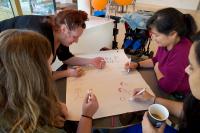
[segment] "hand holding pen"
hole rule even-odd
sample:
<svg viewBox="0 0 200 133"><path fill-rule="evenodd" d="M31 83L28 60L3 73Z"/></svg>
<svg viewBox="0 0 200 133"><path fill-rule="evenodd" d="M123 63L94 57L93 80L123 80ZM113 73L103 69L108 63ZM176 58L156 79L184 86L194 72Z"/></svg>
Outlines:
<svg viewBox="0 0 200 133"><path fill-rule="evenodd" d="M99 69L103 69L105 67L106 63L107 62L103 59L105 58L99 57L95 57L97 58L93 58L91 62L91 64L95 67Z"/></svg>
<svg viewBox="0 0 200 133"><path fill-rule="evenodd" d="M92 91L92 89L91 89L89 90L88 91L88 92L85 97L82 108L82 114L86 116L92 117L94 115L98 108L99 107L97 99L95 95Z"/></svg>
<svg viewBox="0 0 200 133"><path fill-rule="evenodd" d="M125 63L124 67L127 71L129 73L131 69L136 69L138 65L136 64L138 63L133 62L132 63L130 58L129 61L126 63Z"/></svg>
<svg viewBox="0 0 200 133"><path fill-rule="evenodd" d="M133 100L139 102L147 102L152 104L154 100L155 97L149 93L147 92L145 88L136 88L135 90L134 88L133 95L130 99L131 100Z"/></svg>
<svg viewBox="0 0 200 133"><path fill-rule="evenodd" d="M74 66L72 67L67 69L67 77L79 77L83 75L84 71L80 66Z"/></svg>

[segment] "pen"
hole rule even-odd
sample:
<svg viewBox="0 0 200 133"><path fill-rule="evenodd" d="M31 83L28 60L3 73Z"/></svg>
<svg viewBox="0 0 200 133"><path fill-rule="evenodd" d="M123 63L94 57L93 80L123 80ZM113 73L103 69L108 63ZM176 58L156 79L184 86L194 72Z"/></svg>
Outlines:
<svg viewBox="0 0 200 133"><path fill-rule="evenodd" d="M88 102L91 101L91 97L92 89L89 89L88 91L89 97L88 98Z"/></svg>
<svg viewBox="0 0 200 133"><path fill-rule="evenodd" d="M128 74L130 72L130 68L131 58L129 58L129 63Z"/></svg>
<svg viewBox="0 0 200 133"><path fill-rule="evenodd" d="M143 89L136 94L136 95L140 95L141 94L145 91L145 88L143 88Z"/></svg>
<svg viewBox="0 0 200 133"><path fill-rule="evenodd" d="M146 89L145 88L143 89L136 94L135 96L138 95L142 94ZM129 101L133 101L133 99L135 98L131 97L130 96Z"/></svg>

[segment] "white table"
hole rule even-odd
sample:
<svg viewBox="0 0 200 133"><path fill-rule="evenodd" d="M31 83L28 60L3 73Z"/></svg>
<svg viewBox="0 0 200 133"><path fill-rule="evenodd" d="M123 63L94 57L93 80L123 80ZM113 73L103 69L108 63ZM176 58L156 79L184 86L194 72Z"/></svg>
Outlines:
<svg viewBox="0 0 200 133"><path fill-rule="evenodd" d="M74 44L70 46L70 51L74 54L91 53L96 52L100 50L100 48L105 47L112 48L113 34L113 30L114 24L112 19L96 17L94 16L90 16L89 21L86 22L86 28L84 31L77 44Z"/></svg>

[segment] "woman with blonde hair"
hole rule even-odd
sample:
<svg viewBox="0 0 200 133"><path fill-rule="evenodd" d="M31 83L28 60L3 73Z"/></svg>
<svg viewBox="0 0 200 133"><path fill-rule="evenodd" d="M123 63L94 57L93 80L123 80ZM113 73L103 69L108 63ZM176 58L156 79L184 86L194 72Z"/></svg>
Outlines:
<svg viewBox="0 0 200 133"><path fill-rule="evenodd" d="M64 124L64 122L67 118L67 109L65 104L61 103L58 99L53 82L51 74L51 70L50 63L52 60L51 51L51 47L49 41L43 36L41 34L26 30L6 30L0 34L0 102L0 132L63 132L65 131L54 127L62 127ZM83 116L92 117L98 108L98 104L95 96L93 95L90 101L87 100L88 94L83 104ZM90 132L92 120L91 120L86 117L82 117L79 124L78 133L84 126L86 132Z"/></svg>

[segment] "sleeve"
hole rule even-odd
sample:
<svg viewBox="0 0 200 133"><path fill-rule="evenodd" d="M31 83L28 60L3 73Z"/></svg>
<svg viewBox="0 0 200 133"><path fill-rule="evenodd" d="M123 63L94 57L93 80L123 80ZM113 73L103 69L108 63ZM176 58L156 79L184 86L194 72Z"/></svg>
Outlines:
<svg viewBox="0 0 200 133"><path fill-rule="evenodd" d="M16 18L10 18L12 19L8 19L1 21L0 22L0 32L4 31L5 30L14 28L14 24L15 20L14 19Z"/></svg>
<svg viewBox="0 0 200 133"><path fill-rule="evenodd" d="M183 81L185 76L188 76L185 73L185 69L187 65L182 65L187 63L186 62L189 60L186 58L184 58L179 55L180 56L174 56L169 63L165 64L168 66L163 69L165 70L161 70L160 67L161 66L158 66L160 71L164 74L164 77L159 80L158 83L159 87L164 91L168 93L172 93L177 91L178 92L179 87L182 82L189 82L187 81Z"/></svg>
<svg viewBox="0 0 200 133"><path fill-rule="evenodd" d="M158 63L158 58L160 51L159 53L160 49L159 51L160 48L159 47L156 54L152 59L154 66L156 63L157 61Z"/></svg>
<svg viewBox="0 0 200 133"><path fill-rule="evenodd" d="M57 50L56 53L58 57L59 60L63 61L67 60L72 57L74 57L74 55L70 52L69 47L66 47L61 44Z"/></svg>

